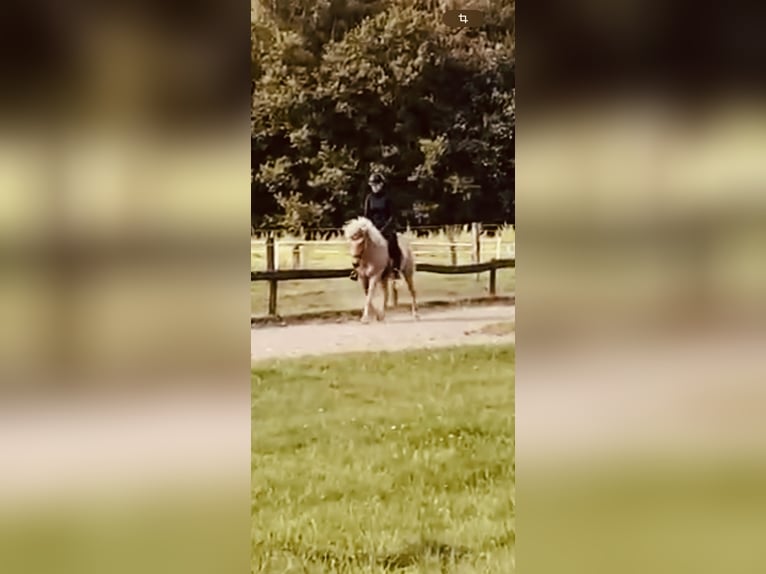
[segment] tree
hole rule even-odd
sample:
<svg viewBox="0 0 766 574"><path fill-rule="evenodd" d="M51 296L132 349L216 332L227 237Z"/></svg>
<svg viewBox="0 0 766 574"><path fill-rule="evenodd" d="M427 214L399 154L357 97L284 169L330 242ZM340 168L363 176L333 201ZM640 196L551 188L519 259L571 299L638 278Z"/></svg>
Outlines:
<svg viewBox="0 0 766 574"><path fill-rule="evenodd" d="M254 16L253 89L252 107L253 217L255 225L276 224L292 227L342 224L344 220L358 213L371 166L386 172L405 220L413 224L445 224L477 219L488 221L512 219L515 121L513 3L493 4L486 29L456 31L443 26L431 0L401 0L382 2L343 0L271 2Z"/></svg>

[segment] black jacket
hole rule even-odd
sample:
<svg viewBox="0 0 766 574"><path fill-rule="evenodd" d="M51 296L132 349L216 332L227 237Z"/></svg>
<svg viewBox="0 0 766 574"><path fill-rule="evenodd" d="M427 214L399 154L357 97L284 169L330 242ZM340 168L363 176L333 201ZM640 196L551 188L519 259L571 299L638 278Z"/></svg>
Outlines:
<svg viewBox="0 0 766 574"><path fill-rule="evenodd" d="M395 231L395 210L392 202L387 194L383 190L379 194L369 193L366 198L364 204L364 216L372 222L384 235L389 234Z"/></svg>

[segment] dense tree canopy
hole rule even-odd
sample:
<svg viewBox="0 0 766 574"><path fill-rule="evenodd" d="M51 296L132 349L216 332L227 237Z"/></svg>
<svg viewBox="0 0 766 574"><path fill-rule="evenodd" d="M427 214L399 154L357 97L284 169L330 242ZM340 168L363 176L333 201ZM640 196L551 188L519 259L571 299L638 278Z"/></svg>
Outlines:
<svg viewBox="0 0 766 574"><path fill-rule="evenodd" d="M371 169L384 172L403 221L415 225L437 225L475 220L498 222L513 221L515 108L514 75L514 1L494 2L482 30L450 29L440 19L449 2L427 0L257 0L252 9L252 213L255 226L280 225L295 231L305 227L338 226L359 212Z"/></svg>

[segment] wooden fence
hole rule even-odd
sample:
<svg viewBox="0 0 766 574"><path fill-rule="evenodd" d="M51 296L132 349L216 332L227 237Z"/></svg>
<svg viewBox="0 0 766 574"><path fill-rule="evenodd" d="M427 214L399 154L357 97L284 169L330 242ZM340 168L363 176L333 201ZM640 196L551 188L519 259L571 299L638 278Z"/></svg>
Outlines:
<svg viewBox="0 0 766 574"><path fill-rule="evenodd" d="M278 285L280 281L345 278L349 276L352 268L332 269L298 269L280 270L276 269L276 261L274 239L271 235L267 240L267 271L251 271L251 281L268 281L269 285L268 304L268 315L277 316L277 305ZM498 269L515 267L515 258L507 258L505 259L493 259L489 261L464 265L439 265L423 263L417 264L417 271L422 272L448 275L489 273L489 283L488 290L491 297L496 296L496 275ZM396 291L394 291L393 304L397 304L397 298Z"/></svg>
<svg viewBox="0 0 766 574"><path fill-rule="evenodd" d="M504 242L502 234L496 231L493 238L482 238L484 230L482 224L475 223L470 226L470 240L456 241L454 237L450 237L445 241L420 240L416 238L409 238L410 245L416 257L431 255L443 250L448 253L450 263L454 266L458 265L458 251L470 252L470 263L480 263L483 255L494 253L494 259L513 258L513 243ZM326 239L319 240L281 239L269 232L264 239L251 239L251 247L268 248L269 240L273 241L275 251L274 270L281 268L279 256L282 248L290 249L291 269L302 269L308 264L306 248L310 248L312 252L336 252L347 249L347 242L343 240Z"/></svg>

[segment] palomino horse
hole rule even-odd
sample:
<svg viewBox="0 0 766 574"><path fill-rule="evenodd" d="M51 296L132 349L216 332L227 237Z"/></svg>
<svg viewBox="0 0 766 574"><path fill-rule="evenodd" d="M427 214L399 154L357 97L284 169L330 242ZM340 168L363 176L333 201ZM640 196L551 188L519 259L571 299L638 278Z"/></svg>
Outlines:
<svg viewBox="0 0 766 574"><path fill-rule="evenodd" d="M361 321L365 323L369 322L370 310L374 311L378 320L383 320L388 302L388 282L390 274L390 260L387 241L371 221L364 217L359 217L348 222L344 228L344 235L350 243L351 254L359 263L357 270L366 298ZM413 280L415 269L415 263L410 244L403 238L399 236L398 242L402 253L400 270L410 292L412 304L412 317L419 319ZM383 309L379 310L373 306L373 297L378 286L382 286L384 297Z"/></svg>

